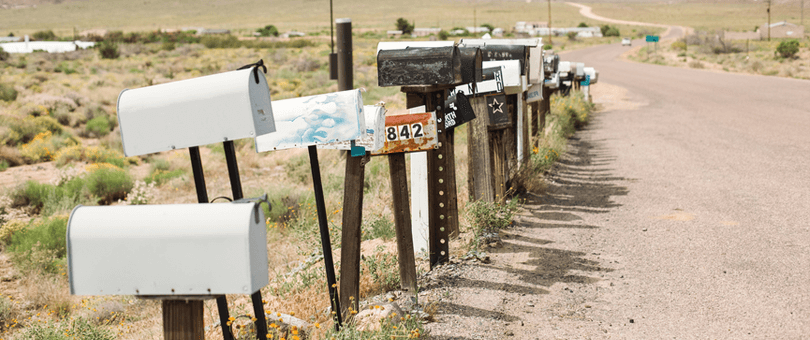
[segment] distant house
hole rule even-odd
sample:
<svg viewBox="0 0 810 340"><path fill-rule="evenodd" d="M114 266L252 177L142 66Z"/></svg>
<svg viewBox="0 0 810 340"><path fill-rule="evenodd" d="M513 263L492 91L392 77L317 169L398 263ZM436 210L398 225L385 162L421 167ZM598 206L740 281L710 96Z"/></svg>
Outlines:
<svg viewBox="0 0 810 340"><path fill-rule="evenodd" d="M201 28L203 29L197 31L198 36L199 35L227 35L231 34L230 30L226 29L211 29Z"/></svg>
<svg viewBox="0 0 810 340"><path fill-rule="evenodd" d="M53 41L29 41L29 37L25 36L25 42L12 42L0 44L0 48L9 53L31 53L35 51L44 51L50 53L59 53L75 51L78 49L84 49L95 46L95 42L89 42L75 41L71 42Z"/></svg>
<svg viewBox="0 0 810 340"><path fill-rule="evenodd" d="M489 33L489 28L487 27L466 27L466 30L470 33L474 34L479 33Z"/></svg>
<svg viewBox="0 0 810 340"><path fill-rule="evenodd" d="M581 38L602 37L602 33L600 27L579 27L559 28L551 28L551 34L555 36L564 36L571 32L576 32L576 37ZM538 28L533 36L545 36L549 35L549 28Z"/></svg>
<svg viewBox="0 0 810 340"><path fill-rule="evenodd" d="M531 36L535 36L539 34L537 34L537 30L541 28L548 28L548 22L530 22L520 21L515 24L514 28L514 32L520 34L527 34Z"/></svg>
<svg viewBox="0 0 810 340"><path fill-rule="evenodd" d="M21 38L19 37L0 37L0 43L5 42L16 42L21 40Z"/></svg>
<svg viewBox="0 0 810 340"><path fill-rule="evenodd" d="M441 28L414 28L412 34L413 37L423 37L433 35L438 35L441 30Z"/></svg>
<svg viewBox="0 0 810 340"><path fill-rule="evenodd" d="M804 36L804 26L797 25L786 21L779 22L770 24L770 38L795 38L802 39ZM764 24L758 29L761 39L768 39L768 24Z"/></svg>
<svg viewBox="0 0 810 340"><path fill-rule="evenodd" d="M281 38L285 38L300 37L306 36L306 34L302 32L292 31L288 32L287 32L280 35Z"/></svg>

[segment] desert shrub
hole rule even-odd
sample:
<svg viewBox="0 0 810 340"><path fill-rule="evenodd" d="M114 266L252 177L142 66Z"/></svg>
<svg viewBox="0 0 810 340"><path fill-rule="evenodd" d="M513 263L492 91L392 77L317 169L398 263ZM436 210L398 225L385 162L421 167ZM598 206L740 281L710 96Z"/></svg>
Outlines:
<svg viewBox="0 0 810 340"><path fill-rule="evenodd" d="M59 259L66 257L66 233L68 216L60 216L34 220L25 228L14 233L7 248L12 252L12 260L20 271L26 272L34 271L54 274L60 272L61 268Z"/></svg>
<svg viewBox="0 0 810 340"><path fill-rule="evenodd" d="M364 223L362 228L363 232L363 240L368 240L380 238L384 240L389 240L393 239L396 235L393 222L384 216L375 216L370 222Z"/></svg>
<svg viewBox="0 0 810 340"><path fill-rule="evenodd" d="M263 28L259 28L261 29L257 30L260 34L261 36L266 37L272 36L277 37L279 36L279 32L277 28L273 25L267 25Z"/></svg>
<svg viewBox="0 0 810 340"><path fill-rule="evenodd" d="M87 122L85 128L85 133L89 136L102 137L107 135L111 130L111 125L109 119L105 116L97 116Z"/></svg>
<svg viewBox="0 0 810 340"><path fill-rule="evenodd" d="M405 19L400 17L396 20L395 25L396 29L402 31L404 36L405 35L413 33L414 26L415 25L409 22Z"/></svg>
<svg viewBox="0 0 810 340"><path fill-rule="evenodd" d="M383 292L395 289L399 286L400 281L397 258L395 254L385 252L385 249L379 245L373 255L363 257L362 263L366 268L372 279L372 282L377 285L377 291Z"/></svg>
<svg viewBox="0 0 810 340"><path fill-rule="evenodd" d="M61 134L63 130L62 126L55 119L46 116L36 117L27 116L21 119L14 117L6 117L5 122L8 129L3 137L3 144L14 146L30 142L39 134L47 131L55 135Z"/></svg>
<svg viewBox="0 0 810 340"><path fill-rule="evenodd" d="M0 296L0 329L7 330L17 324L18 311L15 307L13 302L9 298L5 296Z"/></svg>
<svg viewBox="0 0 810 340"><path fill-rule="evenodd" d="M682 40L677 40L671 44L671 48L674 50L685 50L687 47L686 42Z"/></svg>
<svg viewBox="0 0 810 340"><path fill-rule="evenodd" d="M607 25L603 25L600 29L604 37L616 36L620 36L620 32L618 28L614 26Z"/></svg>
<svg viewBox="0 0 810 340"><path fill-rule="evenodd" d="M94 325L84 318L71 319L73 318L51 323L36 323L17 334L14 340L67 340L75 339L92 340L112 340L116 338L111 331L99 326Z"/></svg>
<svg viewBox="0 0 810 340"><path fill-rule="evenodd" d="M480 242L489 238L489 234L497 233L501 229L510 226L513 222L513 216L518 208L518 201L514 199L505 203L489 202L481 200L468 202L465 209L465 214L470 224L471 231L473 232L473 237L469 246L474 249L479 247L484 243Z"/></svg>
<svg viewBox="0 0 810 340"><path fill-rule="evenodd" d="M53 160L57 152L62 148L78 144L78 142L74 137L67 133L63 133L56 135L53 134L49 131L45 131L36 135L34 139L20 147L20 154L30 161L35 163Z"/></svg>
<svg viewBox="0 0 810 340"><path fill-rule="evenodd" d="M84 178L75 178L64 183L57 185L32 181L28 181L19 185L9 193L12 207L26 207L33 210L34 213L39 212L45 216L71 209L76 205L83 203L92 203Z"/></svg>
<svg viewBox="0 0 810 340"><path fill-rule="evenodd" d="M22 220L13 220L7 222L0 227L0 244L4 245L8 245L11 241L13 235L18 232L24 229L28 226L29 222Z"/></svg>
<svg viewBox="0 0 810 340"><path fill-rule="evenodd" d="M439 40L446 40L448 39L450 35L447 31L441 29L438 35Z"/></svg>
<svg viewBox="0 0 810 340"><path fill-rule="evenodd" d="M132 189L127 195L126 199L123 203L127 205L138 205L147 204L152 201L157 193L154 182L148 184L144 181L135 181L134 185Z"/></svg>
<svg viewBox="0 0 810 340"><path fill-rule="evenodd" d="M495 27L493 25L486 23L482 24L481 23L481 27L485 27L487 28L489 32L491 32L493 31Z"/></svg>
<svg viewBox="0 0 810 340"><path fill-rule="evenodd" d="M688 65L689 67L697 69L703 69L704 67L704 66L700 61L696 60L693 60L688 63Z"/></svg>
<svg viewBox="0 0 810 340"><path fill-rule="evenodd" d="M574 41L575 41L577 36L577 32L575 32L571 31L573 32L568 32L566 35L569 40Z"/></svg>
<svg viewBox="0 0 810 340"><path fill-rule="evenodd" d="M588 24L584 23L585 22L580 22L578 26L577 27L581 28L585 28L589 27Z"/></svg>
<svg viewBox="0 0 810 340"><path fill-rule="evenodd" d="M15 101L18 95L18 93L11 84L0 83L0 100L4 101L9 102Z"/></svg>
<svg viewBox="0 0 810 340"><path fill-rule="evenodd" d="M175 49L176 47L176 46L175 42L169 41L164 41L161 45L161 50L167 51L171 51Z"/></svg>
<svg viewBox="0 0 810 340"><path fill-rule="evenodd" d="M217 48L237 48L242 47L242 42L240 42L236 36L228 35L224 37L214 36L205 36L201 39L201 43L206 47L210 49Z"/></svg>
<svg viewBox="0 0 810 340"><path fill-rule="evenodd" d="M58 166L62 166L71 162L80 161L90 163L108 163L123 168L128 162L120 152L101 146L93 146L87 147L80 145L74 145L61 149L54 158Z"/></svg>
<svg viewBox="0 0 810 340"><path fill-rule="evenodd" d="M101 58L106 59L117 59L120 55L117 43L113 41L109 40L105 40L97 45Z"/></svg>
<svg viewBox="0 0 810 340"><path fill-rule="evenodd" d="M0 159L0 172L4 171L8 169L10 165L9 161L8 161L5 159Z"/></svg>
<svg viewBox="0 0 810 340"><path fill-rule="evenodd" d="M780 42L775 51L784 58L790 58L794 56L798 53L799 49L799 41L794 39Z"/></svg>
<svg viewBox="0 0 810 340"><path fill-rule="evenodd" d="M147 184L163 185L162 184L174 178L179 177L187 173L184 169L171 169L171 165L167 160L157 159L152 162L150 169L150 174L144 178L144 182Z"/></svg>
<svg viewBox="0 0 810 340"><path fill-rule="evenodd" d="M0 61L7 61L10 57L10 53L4 51L2 47L0 47Z"/></svg>
<svg viewBox="0 0 810 340"><path fill-rule="evenodd" d="M764 68L763 64L759 61L753 61L755 62L751 63L750 67L753 72L758 73Z"/></svg>
<svg viewBox="0 0 810 340"><path fill-rule="evenodd" d="M77 72L71 63L69 63L65 61L58 63L57 65L54 69L54 73L55 72L59 73L72 74Z"/></svg>
<svg viewBox="0 0 810 340"><path fill-rule="evenodd" d="M88 166L89 173L85 178L87 187L90 193L99 199L99 203L106 205L126 198L128 193L133 188L134 180L128 172L115 166L104 163L99 163ZM94 166L98 168L91 168Z"/></svg>
<svg viewBox="0 0 810 340"><path fill-rule="evenodd" d="M32 36L34 40L43 41L49 41L58 40L55 34L52 30L46 30L42 31L39 31L35 32Z"/></svg>

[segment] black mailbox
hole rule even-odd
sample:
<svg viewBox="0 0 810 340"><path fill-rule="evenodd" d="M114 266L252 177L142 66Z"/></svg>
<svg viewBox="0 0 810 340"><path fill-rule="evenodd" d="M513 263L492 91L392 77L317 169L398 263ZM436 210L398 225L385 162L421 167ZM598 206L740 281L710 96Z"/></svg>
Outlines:
<svg viewBox="0 0 810 340"><path fill-rule="evenodd" d="M487 109L489 117L489 121L490 129L507 127L511 126L511 122L509 114L509 107L507 104L507 96L503 94L498 95L488 96L486 98Z"/></svg>
<svg viewBox="0 0 810 340"><path fill-rule="evenodd" d="M451 91L445 102L443 113L444 117L442 122L445 130L454 128L463 124L476 118L476 116L468 99L462 91Z"/></svg>
<svg viewBox="0 0 810 340"><path fill-rule="evenodd" d="M411 48L396 50L381 50L377 55L378 71L378 85L382 87L391 86L445 85L462 84L461 60L459 49L453 45L448 47L426 48Z"/></svg>
<svg viewBox="0 0 810 340"><path fill-rule="evenodd" d="M526 70L525 63L528 55L526 46L520 45L487 45L480 47L482 53L483 61L515 60L519 60L520 63L521 75L525 75Z"/></svg>
<svg viewBox="0 0 810 340"><path fill-rule="evenodd" d="M546 79L551 79L553 74L558 73L559 55L551 54L551 53L545 56L543 62L543 66L545 71L545 75Z"/></svg>
<svg viewBox="0 0 810 340"><path fill-rule="evenodd" d="M462 83L469 83L478 82L482 81L482 66L483 56L481 50L477 47L460 47L459 50L461 57L462 69Z"/></svg>

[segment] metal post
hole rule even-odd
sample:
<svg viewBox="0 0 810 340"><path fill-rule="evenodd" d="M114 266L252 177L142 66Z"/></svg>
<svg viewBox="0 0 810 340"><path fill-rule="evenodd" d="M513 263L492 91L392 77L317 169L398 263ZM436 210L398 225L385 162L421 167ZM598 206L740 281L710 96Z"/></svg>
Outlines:
<svg viewBox="0 0 810 340"><path fill-rule="evenodd" d="M338 54L337 62L338 66L338 87L339 91L349 90L353 89L353 60L352 49L351 18L343 18L335 20L336 26Z"/></svg>
<svg viewBox="0 0 810 340"><path fill-rule="evenodd" d="M198 203L208 203L208 198L199 148L197 145L189 148L190 157L198 201ZM216 298L218 312L220 319L220 326L222 330L224 340L234 340L227 323L229 320L229 314L227 301L226 297L223 295Z"/></svg>
<svg viewBox="0 0 810 340"><path fill-rule="evenodd" d="M243 198L243 192L236 159L235 147L233 141L225 141L223 144L231 187L234 201ZM265 340L267 337L267 325L261 293L261 290L258 290L251 295L254 312L258 340Z"/></svg>
<svg viewBox="0 0 810 340"><path fill-rule="evenodd" d="M340 311L340 306L336 285L336 280L329 232L327 220L326 210L317 151L317 147L313 145L308 147L317 211L323 252L327 279L328 290L333 311ZM341 313L336 313L335 329L338 330L342 321Z"/></svg>

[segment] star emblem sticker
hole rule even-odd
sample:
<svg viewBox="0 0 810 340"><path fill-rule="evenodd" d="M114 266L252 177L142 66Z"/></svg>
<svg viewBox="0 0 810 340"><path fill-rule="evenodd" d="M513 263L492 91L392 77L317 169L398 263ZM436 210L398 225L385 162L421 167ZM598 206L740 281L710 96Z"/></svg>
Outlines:
<svg viewBox="0 0 810 340"><path fill-rule="evenodd" d="M494 98L492 104L489 104L489 106L493 109L492 114L497 113L499 112L503 114L504 113L502 109L502 107L504 103L503 102L499 103L497 100L497 98Z"/></svg>

